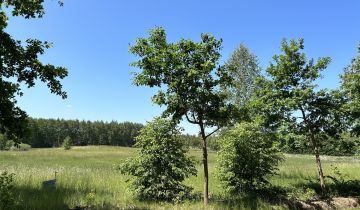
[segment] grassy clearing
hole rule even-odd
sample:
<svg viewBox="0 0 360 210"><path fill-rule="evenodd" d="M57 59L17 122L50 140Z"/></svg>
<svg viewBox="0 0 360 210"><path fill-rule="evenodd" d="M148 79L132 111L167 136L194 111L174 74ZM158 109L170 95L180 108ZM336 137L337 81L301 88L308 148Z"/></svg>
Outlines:
<svg viewBox="0 0 360 210"><path fill-rule="evenodd" d="M117 208L122 209L203 209L202 202L196 201L173 205L165 203L152 203L136 201L128 188L127 177L120 175L115 168L126 158L135 154L136 149L132 148L100 146L89 146L85 147L76 147L65 152L62 148L56 149L33 149L29 151L0 151L0 172L6 170L16 174L16 193L21 203L21 209L68 209L79 205L83 206L93 204L97 205L101 209ZM315 181L317 176L314 158L308 155L287 155L280 168L279 174L271 178L271 184L282 187L295 187L304 186L311 180ZM222 202L220 198L224 197L222 188L216 177L216 153L210 152L209 156L210 186L211 195L213 199L208 209L251 209L255 208L262 209L271 209L272 205L256 199L246 199L234 201ZM360 179L360 157L331 157L323 156L323 164L326 175L334 175L331 167L336 166L343 174L352 179ZM195 192L200 194L202 190L203 179L200 150L191 150L189 154L197 160L198 176L189 178L186 182L193 187ZM54 178L54 171L58 171L57 190L42 189L41 185L42 181Z"/></svg>

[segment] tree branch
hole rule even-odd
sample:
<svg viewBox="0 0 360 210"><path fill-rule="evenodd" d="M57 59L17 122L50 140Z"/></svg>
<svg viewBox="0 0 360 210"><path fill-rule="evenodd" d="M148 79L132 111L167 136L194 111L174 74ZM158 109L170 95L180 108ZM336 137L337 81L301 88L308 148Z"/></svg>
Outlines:
<svg viewBox="0 0 360 210"><path fill-rule="evenodd" d="M199 123L194 120L191 120L189 117L187 113L185 113L185 114L187 121L193 124L197 124Z"/></svg>
<svg viewBox="0 0 360 210"><path fill-rule="evenodd" d="M219 127L217 128L213 131L207 135L206 134L206 138L207 138L216 132L221 128Z"/></svg>

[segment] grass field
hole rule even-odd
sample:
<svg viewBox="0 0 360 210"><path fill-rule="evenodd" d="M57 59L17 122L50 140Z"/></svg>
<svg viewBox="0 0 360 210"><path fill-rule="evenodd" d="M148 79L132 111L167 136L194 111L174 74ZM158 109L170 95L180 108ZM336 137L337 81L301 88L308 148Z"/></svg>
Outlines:
<svg viewBox="0 0 360 210"><path fill-rule="evenodd" d="M22 209L69 209L78 206L95 205L100 209L203 209L201 200L176 204L140 202L135 200L128 187L127 177L120 175L116 168L124 159L132 156L136 153L136 149L120 147L96 146L88 146L86 147L75 147L67 152L62 149L32 149L28 151L0 151L0 172L6 170L16 174L16 194ZM279 174L271 178L271 183L276 186L283 187L296 187L307 184L311 180L316 181L316 167L313 156L303 155L285 155L285 160L280 167ZM208 209L271 209L272 205L260 200L247 200L227 202L221 201L224 196L219 182L216 177L216 152L209 152L210 190L212 199ZM333 175L332 167L336 166L342 174L352 179L360 179L360 157L330 157L324 156L323 161L325 175ZM203 181L202 169L200 161L201 150L192 150L188 153L197 160L198 176L189 178L186 183L194 188L194 192L201 193ZM54 171L58 171L56 189L45 189L41 187L43 181L54 178Z"/></svg>

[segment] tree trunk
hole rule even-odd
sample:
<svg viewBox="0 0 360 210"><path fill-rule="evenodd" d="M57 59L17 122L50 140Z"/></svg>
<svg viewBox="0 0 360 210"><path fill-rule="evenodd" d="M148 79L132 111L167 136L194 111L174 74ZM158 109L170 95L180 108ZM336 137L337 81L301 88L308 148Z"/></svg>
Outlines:
<svg viewBox="0 0 360 210"><path fill-rule="evenodd" d="M323 194L324 192L325 194L325 181L322 168L319 151L319 149L315 140L314 132L313 131L310 124L309 123L305 114L304 108L300 107L301 112L305 123L308 128L309 135L312 147L315 155L317 167L320 182L320 186Z"/></svg>
<svg viewBox="0 0 360 210"><path fill-rule="evenodd" d="M323 172L320 158L319 149L315 141L315 139L314 135L310 130L310 134L311 142L315 156L316 160L317 168L320 182L320 186L323 194L324 192L325 194L325 181Z"/></svg>
<svg viewBox="0 0 360 210"><path fill-rule="evenodd" d="M208 205L209 196L207 195L209 194L208 185L209 180L208 173L208 160L207 145L205 132L204 128L202 124L200 124L200 132L202 140L203 159L204 179L204 205Z"/></svg>
<svg viewBox="0 0 360 210"><path fill-rule="evenodd" d="M326 189L325 188L325 181L322 168L320 157L319 150L316 146L314 149L314 150L318 172L320 182L320 186L322 191L322 193L324 193Z"/></svg>

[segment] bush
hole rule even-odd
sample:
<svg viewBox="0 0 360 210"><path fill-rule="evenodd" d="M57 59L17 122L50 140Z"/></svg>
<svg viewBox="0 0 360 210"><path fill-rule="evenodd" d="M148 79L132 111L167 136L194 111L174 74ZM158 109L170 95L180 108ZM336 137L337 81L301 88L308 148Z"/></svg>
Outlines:
<svg viewBox="0 0 360 210"><path fill-rule="evenodd" d="M17 144L16 144L12 142L11 144L12 146L11 145L10 150L15 151L27 151L31 149L31 146L28 144L23 143Z"/></svg>
<svg viewBox="0 0 360 210"><path fill-rule="evenodd" d="M180 138L180 132L175 123L161 118L156 118L155 120L149 123L145 127L141 129L140 134L136 139L136 143L135 146L140 147L140 151L135 158L128 159L125 163L120 166L120 173L133 176L132 181L132 186L136 195L141 199L148 200L173 201L181 200L189 196L191 189L183 184L184 179L192 175L196 175L196 170L193 161L186 156L184 138Z"/></svg>
<svg viewBox="0 0 360 210"><path fill-rule="evenodd" d="M268 132L260 126L254 123L241 123L221 135L219 157L219 178L227 191L232 194L238 194L242 192L256 192L256 191L264 188L268 183L267 176L275 174L278 165L282 158L278 150L273 145L275 138L275 134Z"/></svg>
<svg viewBox="0 0 360 210"><path fill-rule="evenodd" d="M10 140L7 140L9 139L5 136L7 135L1 134L0 135L0 150L9 150L14 144L14 142Z"/></svg>
<svg viewBox="0 0 360 210"><path fill-rule="evenodd" d="M71 146L72 142L71 144L71 139L68 135L64 140L62 144L62 147L66 150L70 150L71 148Z"/></svg>
<svg viewBox="0 0 360 210"><path fill-rule="evenodd" d="M2 134L0 134L0 150L6 150L6 146L7 140L6 136Z"/></svg>
<svg viewBox="0 0 360 210"><path fill-rule="evenodd" d="M0 210L9 210L14 208L15 204L15 202L13 190L14 186L13 181L14 183L14 174L10 174L6 172L4 172L0 174Z"/></svg>

